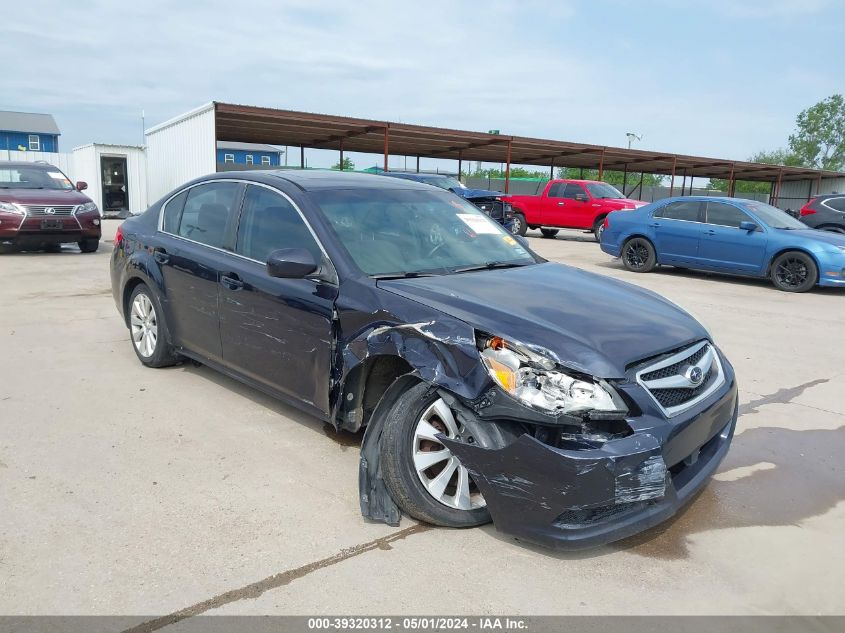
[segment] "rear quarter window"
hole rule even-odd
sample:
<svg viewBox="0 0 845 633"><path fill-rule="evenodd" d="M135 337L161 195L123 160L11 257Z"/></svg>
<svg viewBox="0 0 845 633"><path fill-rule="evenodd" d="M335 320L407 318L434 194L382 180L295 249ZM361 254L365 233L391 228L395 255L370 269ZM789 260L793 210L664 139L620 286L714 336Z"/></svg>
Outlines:
<svg viewBox="0 0 845 633"><path fill-rule="evenodd" d="M823 204L835 210L845 212L845 196L842 197L830 198L824 201Z"/></svg>

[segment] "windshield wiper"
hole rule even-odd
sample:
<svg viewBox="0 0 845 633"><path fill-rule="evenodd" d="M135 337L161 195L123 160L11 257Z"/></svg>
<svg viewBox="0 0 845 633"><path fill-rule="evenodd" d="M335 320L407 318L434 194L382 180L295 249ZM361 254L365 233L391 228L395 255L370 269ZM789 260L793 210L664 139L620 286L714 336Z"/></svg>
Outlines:
<svg viewBox="0 0 845 633"><path fill-rule="evenodd" d="M426 277L431 277L440 276L436 274L428 272L420 272L413 271L409 272L402 272L379 274L370 275L372 279L380 280L403 279L408 279Z"/></svg>
<svg viewBox="0 0 845 633"><path fill-rule="evenodd" d="M503 268L521 267L528 264L509 262L495 261L491 261L483 264L476 265L453 269L453 273L459 273L483 270L489 270Z"/></svg>

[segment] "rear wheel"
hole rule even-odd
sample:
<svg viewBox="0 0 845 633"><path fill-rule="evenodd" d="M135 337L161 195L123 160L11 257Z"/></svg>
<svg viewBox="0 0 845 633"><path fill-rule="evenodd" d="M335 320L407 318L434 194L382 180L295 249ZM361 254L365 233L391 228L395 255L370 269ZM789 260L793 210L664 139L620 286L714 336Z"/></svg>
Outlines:
<svg viewBox="0 0 845 633"><path fill-rule="evenodd" d="M517 235L524 236L527 230L527 226L525 216L520 212L515 212L513 218L511 229L511 234Z"/></svg>
<svg viewBox="0 0 845 633"><path fill-rule="evenodd" d="M822 230L836 233L845 234L845 228L840 227L836 226L829 225L825 226L819 227L821 231Z"/></svg>
<svg viewBox="0 0 845 633"><path fill-rule="evenodd" d="M490 522L490 517L484 499L471 479L467 470L435 435L442 434L450 438L461 437L465 431L444 400L426 384L422 383L402 394L387 416L381 442L381 461L385 482L393 498L404 512L415 518L432 524L450 527L468 527Z"/></svg>
<svg viewBox="0 0 845 633"><path fill-rule="evenodd" d="M773 262L770 275L773 283L777 289L787 292L806 292L814 287L818 278L818 270L813 258L803 252L791 251L779 255Z"/></svg>
<svg viewBox="0 0 845 633"><path fill-rule="evenodd" d="M92 253L97 251L99 246L100 238L87 238L77 242L81 252L86 253Z"/></svg>
<svg viewBox="0 0 845 633"><path fill-rule="evenodd" d="M553 229L541 228L541 232L544 238L553 238L558 234L559 230L557 229Z"/></svg>
<svg viewBox="0 0 845 633"><path fill-rule="evenodd" d="M648 239L636 237L627 241L623 246L621 256L624 265L629 271L643 273L652 271L656 265L656 255L654 247Z"/></svg>
<svg viewBox="0 0 845 633"><path fill-rule="evenodd" d="M175 364L180 359L169 342L169 334L156 298L148 286L144 284L140 284L134 288L128 303L129 309L128 321L133 347L140 361L146 366L156 368Z"/></svg>
<svg viewBox="0 0 845 633"><path fill-rule="evenodd" d="M604 230L604 226L605 218L601 217L596 220L593 226L592 230L595 238L597 242L601 243L601 236Z"/></svg>

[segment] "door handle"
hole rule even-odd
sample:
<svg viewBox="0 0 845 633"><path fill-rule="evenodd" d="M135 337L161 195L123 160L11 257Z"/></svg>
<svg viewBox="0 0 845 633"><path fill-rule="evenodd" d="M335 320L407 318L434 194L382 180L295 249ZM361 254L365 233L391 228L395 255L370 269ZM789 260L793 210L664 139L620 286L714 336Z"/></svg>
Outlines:
<svg viewBox="0 0 845 633"><path fill-rule="evenodd" d="M557 202L557 205L560 206L564 206L565 204L565 202Z"/></svg>
<svg viewBox="0 0 845 633"><path fill-rule="evenodd" d="M711 235L711 236L716 234L716 231L711 229L710 230L706 230L705 233L707 235Z"/></svg>
<svg viewBox="0 0 845 633"><path fill-rule="evenodd" d="M220 280L221 284L228 289L234 291L242 289L244 286L244 282L239 278L237 274L233 273L226 273L220 276Z"/></svg>
<svg viewBox="0 0 845 633"><path fill-rule="evenodd" d="M660 225L660 223L658 222L654 222L649 225L654 228L661 226Z"/></svg>
<svg viewBox="0 0 845 633"><path fill-rule="evenodd" d="M161 264L165 264L169 262L170 257L164 248L159 247L154 249L153 256L155 261Z"/></svg>

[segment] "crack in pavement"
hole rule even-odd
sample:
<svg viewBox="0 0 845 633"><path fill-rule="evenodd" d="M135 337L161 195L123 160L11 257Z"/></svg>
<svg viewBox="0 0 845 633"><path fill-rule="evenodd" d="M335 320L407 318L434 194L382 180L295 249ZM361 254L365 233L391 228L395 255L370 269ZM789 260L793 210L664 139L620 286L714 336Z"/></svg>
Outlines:
<svg viewBox="0 0 845 633"><path fill-rule="evenodd" d="M815 386L829 382L830 379L816 379L794 387L782 388L771 394L765 395L740 406L739 411L740 416L751 413L758 413L760 407L770 404L788 404L795 398L803 394L804 391Z"/></svg>
<svg viewBox="0 0 845 633"><path fill-rule="evenodd" d="M256 599L266 592L286 585L313 572L342 562L349 559L374 550L390 550L393 542L403 540L409 536L435 529L431 526L418 524L386 536L342 550L334 555L307 564L297 568L278 573L245 586L219 594L211 598L170 614L144 622L120 633L150 633L184 620L231 603L246 599Z"/></svg>

